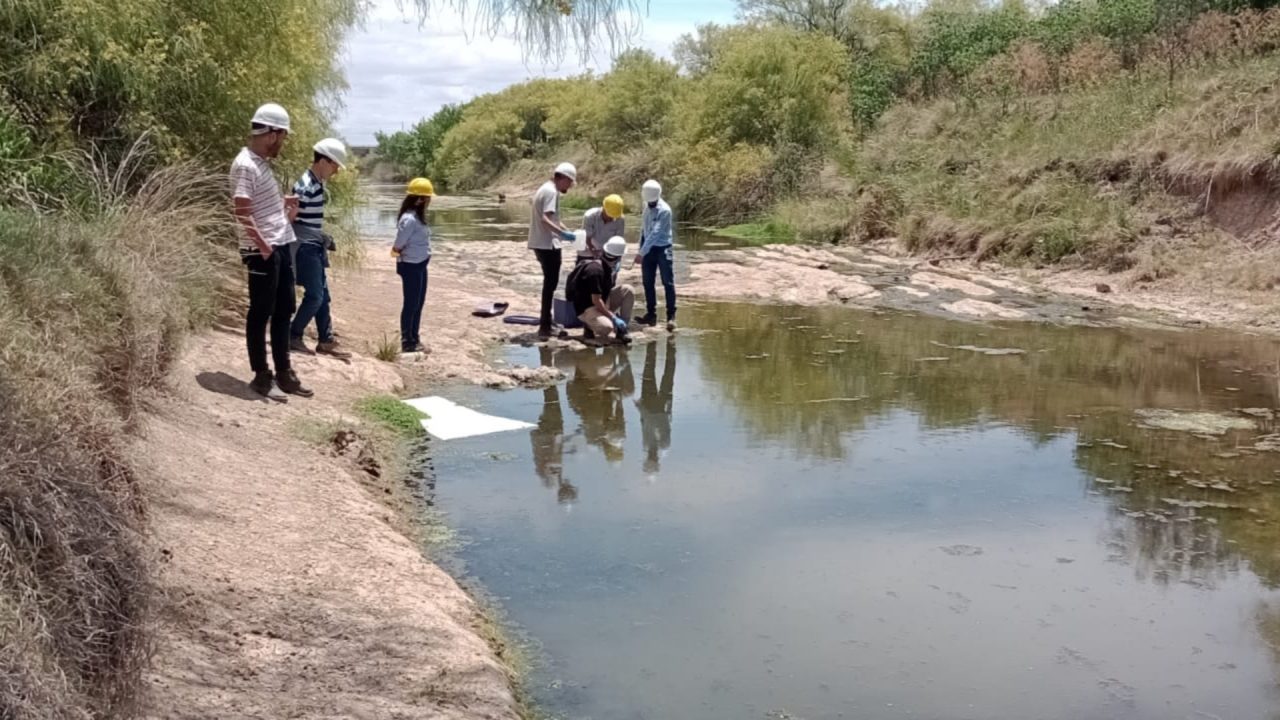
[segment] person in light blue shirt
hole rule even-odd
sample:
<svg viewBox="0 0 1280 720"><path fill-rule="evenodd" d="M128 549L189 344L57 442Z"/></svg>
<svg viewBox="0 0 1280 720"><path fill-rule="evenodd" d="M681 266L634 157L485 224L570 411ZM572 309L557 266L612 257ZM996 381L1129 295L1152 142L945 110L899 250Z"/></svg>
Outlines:
<svg viewBox="0 0 1280 720"><path fill-rule="evenodd" d="M420 324L427 291L428 274L427 270L431 257L431 232L427 222L426 213L434 194L433 184L427 178L415 178L408 184L406 197L401 205L397 223L397 233L391 252L397 261L396 272L402 278L403 302L400 317L400 335L402 352L421 352L426 350L420 341Z"/></svg>
<svg viewBox="0 0 1280 720"><path fill-rule="evenodd" d="M633 264L641 264L646 306L645 315L636 319L639 323L652 326L657 324L656 303L656 276L660 274L664 288L668 331L676 330L676 296L673 267L673 251L674 237L672 211L669 205L661 198L662 186L655 180L649 179L642 187L642 198L645 204L642 217L640 250Z"/></svg>

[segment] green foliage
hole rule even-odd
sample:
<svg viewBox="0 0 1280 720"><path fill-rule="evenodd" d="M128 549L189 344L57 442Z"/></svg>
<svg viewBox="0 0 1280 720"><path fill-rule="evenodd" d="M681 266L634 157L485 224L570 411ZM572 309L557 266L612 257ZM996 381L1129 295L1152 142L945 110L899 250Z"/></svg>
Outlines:
<svg viewBox="0 0 1280 720"><path fill-rule="evenodd" d="M304 141L291 143L293 157L309 156L310 142L325 131L333 94L343 86L337 60L343 36L357 19L358 0L283 0L266 4L252 0L225 0L216 4L194 0L12 0L0 5L0 74L5 77L5 98L18 123L34 133L33 140L45 150L94 147L109 164L121 159L139 136L148 135L156 149L155 162L191 157L228 159L243 142L251 112L261 103L275 100L291 112L295 133Z"/></svg>
<svg viewBox="0 0 1280 720"><path fill-rule="evenodd" d="M375 395L363 399L357 403L356 408L359 413L368 419L376 422L406 437L415 437L424 433L420 421L428 416L395 397L388 395Z"/></svg>
<svg viewBox="0 0 1280 720"><path fill-rule="evenodd" d="M696 82L696 102L688 117L687 131L695 142L712 139L731 145L746 144L772 148L790 142L809 149L829 140L841 127L843 99L848 76L848 57L841 45L829 37L778 28L737 28L725 34L717 45L709 71Z"/></svg>
<svg viewBox="0 0 1280 720"><path fill-rule="evenodd" d="M677 67L645 50L629 50L617 58L611 71L598 82L598 93L590 93L596 101L591 106L593 110L585 128L586 138L598 153L611 154L635 144L643 143L666 134L675 102L678 85Z"/></svg>
<svg viewBox="0 0 1280 720"><path fill-rule="evenodd" d="M375 134L378 155L390 161L404 174L410 176L439 177L436 167L436 160L446 133L459 123L463 116L465 105L447 104L430 117L418 123L410 131L401 131L388 135L380 132Z"/></svg>
<svg viewBox="0 0 1280 720"><path fill-rule="evenodd" d="M926 91L933 93L952 87L959 87L964 79L988 59L1003 52L1018 38L1027 33L1030 18L1025 8L1017 4L1007 4L995 7L966 7L958 5L930 5L921 16L921 26L910 70Z"/></svg>
<svg viewBox="0 0 1280 720"><path fill-rule="evenodd" d="M712 230L714 235L740 240L747 244L760 245L792 242L796 236L794 230L788 225L775 218L770 218L757 222L736 224Z"/></svg>

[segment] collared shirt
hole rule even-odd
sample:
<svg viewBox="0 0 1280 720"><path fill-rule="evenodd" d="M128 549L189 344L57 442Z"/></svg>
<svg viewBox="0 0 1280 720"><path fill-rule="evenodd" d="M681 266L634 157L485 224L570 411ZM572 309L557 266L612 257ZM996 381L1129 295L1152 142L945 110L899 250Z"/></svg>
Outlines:
<svg viewBox="0 0 1280 720"><path fill-rule="evenodd" d="M245 147L235 158L230 169L230 185L233 198L244 198L251 201L251 216L263 240L269 245L275 247L287 245L296 239L286 214L280 189L273 175L268 161ZM247 232L240 228L240 248L251 251L257 249Z"/></svg>
<svg viewBox="0 0 1280 720"><path fill-rule="evenodd" d="M651 248L670 247L674 242L674 236L671 209L665 201L660 199L654 207L645 206L642 217L642 239L639 255L645 256Z"/></svg>
<svg viewBox="0 0 1280 720"><path fill-rule="evenodd" d="M293 193L299 197L299 210L297 218L293 224L293 231L299 241L324 246L325 241L322 235L325 203L327 198L324 185L309 168L302 175L293 188Z"/></svg>
<svg viewBox="0 0 1280 720"><path fill-rule="evenodd" d="M607 221L602 207L589 209L583 216L583 228L589 242L594 244L597 249L603 248L605 242L615 236L623 236L625 229L625 218L614 218ZM589 248L577 255L581 258L587 258L596 256Z"/></svg>
<svg viewBox="0 0 1280 720"><path fill-rule="evenodd" d="M393 247L401 253L398 258L398 262L413 263L419 263L429 260L432 254L431 245L431 230L425 223L421 222L413 212L409 211L403 214L398 221L397 234Z"/></svg>
<svg viewBox="0 0 1280 720"><path fill-rule="evenodd" d="M542 220L547 213L555 214L558 220L558 212L559 192L555 185L554 181L547 181L538 190L533 197L531 223L528 239L528 249L552 250L556 248L553 232Z"/></svg>

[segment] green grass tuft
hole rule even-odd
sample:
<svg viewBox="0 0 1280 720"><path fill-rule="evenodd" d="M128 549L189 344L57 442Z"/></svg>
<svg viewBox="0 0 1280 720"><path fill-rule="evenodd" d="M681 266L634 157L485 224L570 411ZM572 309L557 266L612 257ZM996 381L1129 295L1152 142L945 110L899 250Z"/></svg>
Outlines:
<svg viewBox="0 0 1280 720"><path fill-rule="evenodd" d="M388 395L374 395L357 402L356 410L367 419L374 421L406 437L415 437L422 434L423 430L419 421L429 416L406 404L396 397Z"/></svg>

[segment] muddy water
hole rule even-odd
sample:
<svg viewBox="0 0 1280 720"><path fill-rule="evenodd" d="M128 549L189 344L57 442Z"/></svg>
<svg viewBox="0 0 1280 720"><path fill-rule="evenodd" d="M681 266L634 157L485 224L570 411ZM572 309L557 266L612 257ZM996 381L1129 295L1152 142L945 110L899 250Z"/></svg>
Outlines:
<svg viewBox="0 0 1280 720"><path fill-rule="evenodd" d="M1279 347L1272 341L1242 337L1013 325L997 328L904 314L702 303L686 309L678 338L621 350L513 350L511 362L557 364L569 378L554 388L473 394L468 400L492 412L536 423L535 430L433 445L438 475L434 500L464 541L458 553L467 574L499 600L512 622L535 643L540 661L529 685L546 712L566 718L890 718L1059 719L1276 718L1280 707L1280 467L1269 410L1277 407Z"/></svg>

